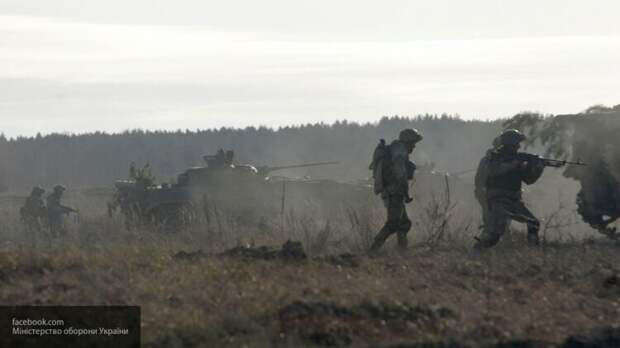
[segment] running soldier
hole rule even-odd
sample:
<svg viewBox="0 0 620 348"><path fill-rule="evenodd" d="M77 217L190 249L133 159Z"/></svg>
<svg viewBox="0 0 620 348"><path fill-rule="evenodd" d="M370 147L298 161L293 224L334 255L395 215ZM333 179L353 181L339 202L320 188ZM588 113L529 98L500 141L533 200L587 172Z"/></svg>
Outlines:
<svg viewBox="0 0 620 348"><path fill-rule="evenodd" d="M520 143L527 138L520 132L512 128L503 132L499 137L499 145L496 149L489 151L481 163L476 174L476 183L481 186L476 192L476 196L481 203L483 214L483 228L482 233L476 245L476 249L489 248L498 243L501 237L507 230L511 220L527 224L528 231L527 238L529 244L538 246L539 240L538 234L540 222L523 203L522 196L522 183L532 184L538 180L543 172L545 164L539 157L524 153L519 153Z"/></svg>
<svg viewBox="0 0 620 348"><path fill-rule="evenodd" d="M61 204L61 199L63 194L66 189L63 185L56 185L53 190L53 191L47 198L47 212L48 220L50 231L51 237L57 237L65 233L64 219L64 215L68 215L70 213L78 213L78 210L65 206Z"/></svg>
<svg viewBox="0 0 620 348"><path fill-rule="evenodd" d="M422 136L416 129L405 129L400 132L398 140L394 140L390 145L385 145L383 138L375 150L372 162L369 169L373 170L374 186L375 194L380 194L387 211L387 221L375 238L368 253L374 254L381 248L389 236L396 232L400 251L406 250L408 245L407 234L412 225L407 215L405 204L412 201L409 194L409 186L408 181L413 179L415 164L408 158L417 144L422 140Z"/></svg>

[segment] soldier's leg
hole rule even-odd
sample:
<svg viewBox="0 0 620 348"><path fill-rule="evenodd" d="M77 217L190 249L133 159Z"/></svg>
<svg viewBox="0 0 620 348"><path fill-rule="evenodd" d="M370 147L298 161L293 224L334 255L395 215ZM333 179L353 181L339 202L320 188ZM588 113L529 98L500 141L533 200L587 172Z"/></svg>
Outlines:
<svg viewBox="0 0 620 348"><path fill-rule="evenodd" d="M32 246L33 248L35 245L35 227L34 222L32 218L28 218L24 221L25 223L25 232L24 236L26 240L25 240L24 244L28 244Z"/></svg>
<svg viewBox="0 0 620 348"><path fill-rule="evenodd" d="M539 245L539 236L538 234L540 226L540 222L533 214L524 204L522 200L518 200L513 202L506 208L510 218L518 222L526 223L528 231L527 238L529 244L535 245Z"/></svg>
<svg viewBox="0 0 620 348"><path fill-rule="evenodd" d="M489 217L488 210L488 205L487 201L486 196L484 196L480 193L476 193L476 198L480 206L481 210L481 224L480 229L484 228L484 226L488 224Z"/></svg>
<svg viewBox="0 0 620 348"><path fill-rule="evenodd" d="M408 240L407 235L412 225L411 221L408 217L404 201L400 201L401 208L400 206L401 211L398 232L397 231L398 243L398 247L402 250L406 250L408 246Z"/></svg>
<svg viewBox="0 0 620 348"><path fill-rule="evenodd" d="M372 253L378 251L383 245L387 239L393 232L393 231L387 227L387 222L375 237L369 251Z"/></svg>
<svg viewBox="0 0 620 348"><path fill-rule="evenodd" d="M60 223L55 219L51 219L50 224L49 222L50 236L52 238L57 238L59 237L60 229Z"/></svg>
<svg viewBox="0 0 620 348"><path fill-rule="evenodd" d="M37 244L37 239L38 239L42 229L40 221L37 219L35 219L32 224L30 234L31 232L31 236L30 236L33 249Z"/></svg>
<svg viewBox="0 0 620 348"><path fill-rule="evenodd" d="M482 249L489 248L497 244L507 229L510 221L505 209L501 201L496 201L489 205L489 209L487 214L487 221L484 225L481 235L478 240L475 248Z"/></svg>
<svg viewBox="0 0 620 348"><path fill-rule="evenodd" d="M399 208L399 197L395 196L389 196L384 199L384 203L386 207L387 211L387 220L385 224L380 231L376 236L371 246L369 251L372 253L378 251L383 245L389 236L394 233L398 230L399 226L401 211ZM402 205L402 198L401 203Z"/></svg>
<svg viewBox="0 0 620 348"><path fill-rule="evenodd" d="M486 204L482 207L482 215L481 217L483 226L488 225L489 225L492 223L490 219L489 209L488 204L484 203Z"/></svg>

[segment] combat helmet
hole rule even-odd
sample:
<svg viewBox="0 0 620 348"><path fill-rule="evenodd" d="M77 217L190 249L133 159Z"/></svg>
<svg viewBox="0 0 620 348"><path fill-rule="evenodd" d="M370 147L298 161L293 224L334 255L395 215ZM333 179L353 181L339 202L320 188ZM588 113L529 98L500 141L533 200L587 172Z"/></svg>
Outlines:
<svg viewBox="0 0 620 348"><path fill-rule="evenodd" d="M60 193L65 191L67 189L62 185L56 185L53 189L54 192L56 193Z"/></svg>
<svg viewBox="0 0 620 348"><path fill-rule="evenodd" d="M34 186L31 192L31 195L35 195L38 196L42 195L45 191L44 189L39 186Z"/></svg>
<svg viewBox="0 0 620 348"><path fill-rule="evenodd" d="M423 138L419 131L416 129L409 128L402 130L399 134L399 140L403 142L414 143L414 144L422 140Z"/></svg>
<svg viewBox="0 0 620 348"><path fill-rule="evenodd" d="M499 138L501 145L508 146L514 146L518 145L527 138L525 135L519 131L515 129L508 129L503 131Z"/></svg>

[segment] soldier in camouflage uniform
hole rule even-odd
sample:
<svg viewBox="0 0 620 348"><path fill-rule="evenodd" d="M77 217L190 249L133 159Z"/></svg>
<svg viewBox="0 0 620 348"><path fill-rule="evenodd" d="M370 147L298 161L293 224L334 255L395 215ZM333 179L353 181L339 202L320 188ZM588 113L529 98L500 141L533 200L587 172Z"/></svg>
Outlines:
<svg viewBox="0 0 620 348"><path fill-rule="evenodd" d="M63 185L56 185L53 190L53 191L47 198L47 211L48 221L50 229L50 233L52 237L57 237L65 233L64 219L64 215L68 215L70 213L75 213L79 212L75 209L65 206L61 204L61 200L63 193L66 189Z"/></svg>
<svg viewBox="0 0 620 348"><path fill-rule="evenodd" d="M507 230L511 220L527 224L528 229L527 240L532 245L537 245L539 241L538 233L540 224L538 220L522 202L522 183L532 184L541 176L544 169L544 163L533 156L523 153L519 153L520 144L526 137L517 130L510 129L503 132L499 138L499 147L487 153L486 163L480 166L476 176L478 182L484 184L484 189L476 193L487 206L483 206L483 212L487 208L487 214L482 233L476 245L476 249L489 248L498 243L501 237Z"/></svg>
<svg viewBox="0 0 620 348"><path fill-rule="evenodd" d="M42 229L43 220L46 218L47 212L42 196L45 190L38 186L33 188L30 195L26 200L25 204L20 210L21 219L25 226L30 239L31 239L33 246L36 242L36 235L40 233Z"/></svg>
<svg viewBox="0 0 620 348"><path fill-rule="evenodd" d="M379 250L390 235L397 233L399 250L406 250L408 245L407 234L412 225L407 215L405 204L412 201L409 195L409 189L408 181L413 179L415 164L409 160L409 156L418 142L422 140L421 134L416 129L405 129L399 133L399 139L394 141L388 146L384 146L383 154L378 159L376 152L371 165L371 169L381 166L380 178L375 177L375 193L380 194L387 211L387 221L375 238L368 253L373 254Z"/></svg>

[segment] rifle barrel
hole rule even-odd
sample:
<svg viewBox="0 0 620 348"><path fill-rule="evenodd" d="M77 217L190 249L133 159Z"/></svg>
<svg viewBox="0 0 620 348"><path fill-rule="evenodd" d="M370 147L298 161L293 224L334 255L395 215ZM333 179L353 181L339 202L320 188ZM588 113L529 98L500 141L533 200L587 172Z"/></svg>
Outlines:
<svg viewBox="0 0 620 348"><path fill-rule="evenodd" d="M586 164L580 161L576 162L562 160L552 159L543 158L543 162L544 161L551 163L555 163L564 165L568 164L569 165L578 165L585 166Z"/></svg>

